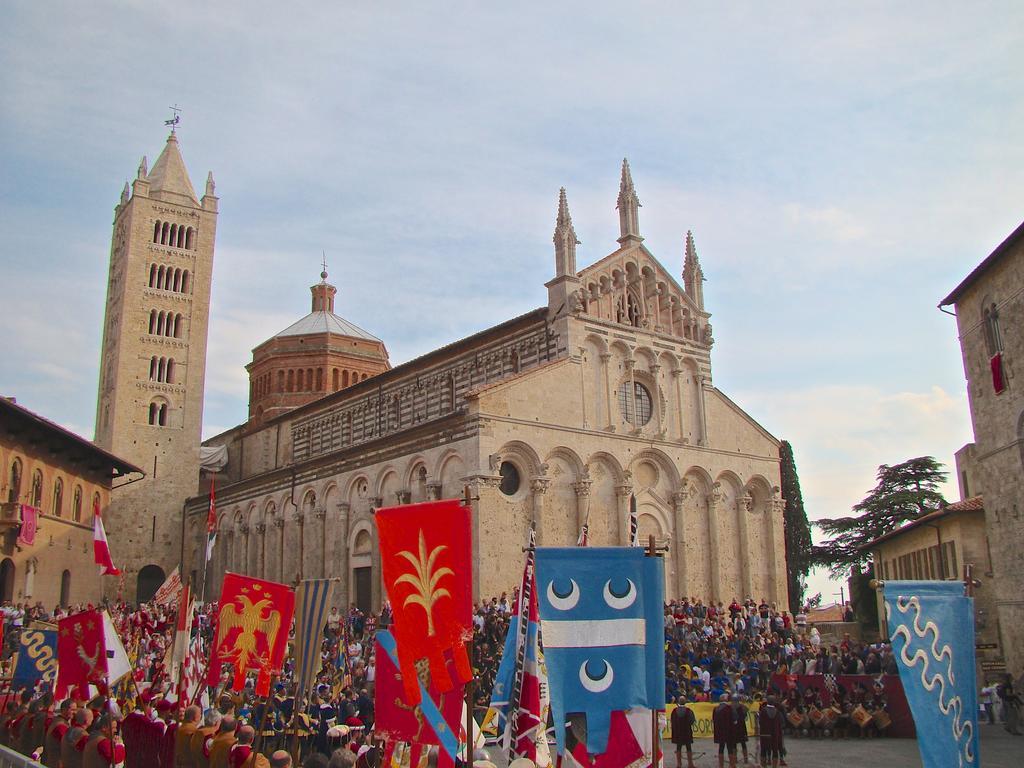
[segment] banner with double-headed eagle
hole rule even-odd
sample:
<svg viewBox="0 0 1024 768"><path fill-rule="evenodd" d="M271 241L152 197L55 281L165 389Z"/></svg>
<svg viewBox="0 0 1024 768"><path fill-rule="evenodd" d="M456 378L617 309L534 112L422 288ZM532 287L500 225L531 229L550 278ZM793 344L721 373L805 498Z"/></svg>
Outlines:
<svg viewBox="0 0 1024 768"><path fill-rule="evenodd" d="M455 499L378 509L376 513L384 584L392 605L394 616L393 633L397 641L397 652L407 703L420 703L418 666L427 665L433 686L442 693L461 686L473 676L465 644L471 633L472 609L472 558L470 510ZM455 671L450 674L445 663L445 651L451 652Z"/></svg>
<svg viewBox="0 0 1024 768"><path fill-rule="evenodd" d="M271 675L281 669L286 651L288 636L294 610L295 592L288 586L239 574L225 573L221 594L215 638L211 653L208 681L210 685L215 685L219 679L222 665L229 662L234 670L232 689L240 691L244 686L246 674L250 669L257 672L256 694L268 695Z"/></svg>
<svg viewBox="0 0 1024 768"><path fill-rule="evenodd" d="M886 581L883 588L887 625L901 680L917 729L917 741L924 768L980 766L978 738L978 709L975 664L975 643L973 598L965 596L963 581Z"/></svg>

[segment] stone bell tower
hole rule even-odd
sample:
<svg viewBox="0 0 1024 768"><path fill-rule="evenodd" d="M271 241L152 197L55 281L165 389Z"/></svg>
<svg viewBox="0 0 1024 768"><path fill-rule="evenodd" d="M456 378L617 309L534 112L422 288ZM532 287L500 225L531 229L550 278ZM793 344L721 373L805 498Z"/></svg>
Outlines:
<svg viewBox="0 0 1024 768"><path fill-rule="evenodd" d="M151 170L143 157L132 185L126 183L114 213L97 405L95 443L145 469L147 477L116 492L104 516L114 562L124 572L126 599L147 599L180 560L183 501L197 493L210 299L218 205L212 173L208 174L202 199L196 195L180 152L174 128Z"/></svg>

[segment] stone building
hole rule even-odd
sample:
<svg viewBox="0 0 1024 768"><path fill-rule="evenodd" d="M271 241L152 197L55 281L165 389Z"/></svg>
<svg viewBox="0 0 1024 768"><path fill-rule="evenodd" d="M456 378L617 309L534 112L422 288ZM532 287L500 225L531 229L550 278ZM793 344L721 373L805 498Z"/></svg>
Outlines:
<svg viewBox="0 0 1024 768"><path fill-rule="evenodd" d="M951 504L910 522L867 545L874 563L874 572L879 579L948 580L963 580L965 564L973 564L972 576L979 583L975 593L975 621L979 680L985 679L986 673L993 674L1001 670L993 574L985 528L985 511L982 497L974 496ZM888 637L884 611L881 607L882 595L879 591L879 631L882 637Z"/></svg>
<svg viewBox="0 0 1024 768"><path fill-rule="evenodd" d="M644 246L639 227L639 199L624 161L618 200L620 231L617 248L582 270L576 268L577 240L563 189L559 198L554 239L554 275L547 284L548 304L409 361L272 416L267 412L203 444L227 453L227 465L217 479L218 538L207 584L213 596L225 569L288 582L300 577L339 576L338 600L376 609L382 599L374 508L433 499L461 497L467 488L472 504L476 596L495 595L519 582L528 527L535 520L542 545L573 545L585 520L595 546L626 543L630 495L636 495L641 535L667 545L667 593L703 598L762 597L787 605L778 442L711 382L712 329L703 299L703 274L692 236L686 234L681 282ZM187 568L201 581L208 499L203 494L188 501ZM281 385L280 375L250 386L257 399ZM273 360L254 361L249 373L284 367Z"/></svg>
<svg viewBox="0 0 1024 768"><path fill-rule="evenodd" d="M98 390L95 443L145 469L148 476L117 494L106 518L112 546L124 565L127 599L148 598L159 586L167 572L180 563L182 548L183 500L197 493L210 294L218 204L212 174L208 175L203 198L196 196L173 130L151 170L144 156L130 188L127 182L115 208Z"/></svg>
<svg viewBox="0 0 1024 768"><path fill-rule="evenodd" d="M984 497L985 517L994 579L1001 659L1015 676L1024 671L1024 388L1014 375L1024 360L1024 224L1020 225L941 302L939 307L954 306L965 372L974 440L957 453L957 467L962 495L979 494Z"/></svg>
<svg viewBox="0 0 1024 768"><path fill-rule="evenodd" d="M118 579L106 576L102 585L93 556L93 509L108 510L111 499L112 482L116 479L139 480L143 471L90 442L17 404L14 400L0 396L0 467L4 468L0 484L0 600L32 603L39 601L49 610L55 606L99 601L104 587L116 593ZM26 506L36 509L37 530L33 543L24 541L20 530Z"/></svg>

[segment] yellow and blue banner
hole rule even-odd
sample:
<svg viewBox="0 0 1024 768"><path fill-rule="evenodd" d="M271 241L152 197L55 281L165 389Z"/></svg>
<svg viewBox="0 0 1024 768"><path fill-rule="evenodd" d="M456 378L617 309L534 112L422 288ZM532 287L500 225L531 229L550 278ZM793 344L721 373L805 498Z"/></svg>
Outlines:
<svg viewBox="0 0 1024 768"><path fill-rule="evenodd" d="M964 583L957 581L886 581L883 590L888 629L901 680L917 727L917 740L924 768L967 767L980 765L977 721L978 709L975 664L975 639L973 599L964 595Z"/></svg>
<svg viewBox="0 0 1024 768"><path fill-rule="evenodd" d="M302 580L296 591L295 658L295 678L299 685L300 693L307 692L321 666L321 650L329 607L333 593L333 583L331 579ZM341 647L338 651L344 655L348 649Z"/></svg>

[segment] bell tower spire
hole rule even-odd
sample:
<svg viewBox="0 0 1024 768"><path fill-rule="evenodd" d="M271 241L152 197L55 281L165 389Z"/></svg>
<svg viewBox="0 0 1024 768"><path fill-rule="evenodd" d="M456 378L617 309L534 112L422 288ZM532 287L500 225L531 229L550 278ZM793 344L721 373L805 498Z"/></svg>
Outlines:
<svg viewBox="0 0 1024 768"><path fill-rule="evenodd" d="M623 158L620 187L616 206L619 212L620 226L620 236L617 241L624 247L631 244L639 244L644 239L639 235L638 212L640 204L632 179L628 159Z"/></svg>
<svg viewBox="0 0 1024 768"><path fill-rule="evenodd" d="M703 295L703 289L704 275L696 251L692 231L687 231L685 246L685 256L683 269L684 287L686 294L692 299L699 309L703 310L704 306Z"/></svg>
<svg viewBox="0 0 1024 768"><path fill-rule="evenodd" d="M568 207L565 187L560 188L556 226L553 237L555 249L555 257L556 277L576 274L576 247L580 242L577 238Z"/></svg>

